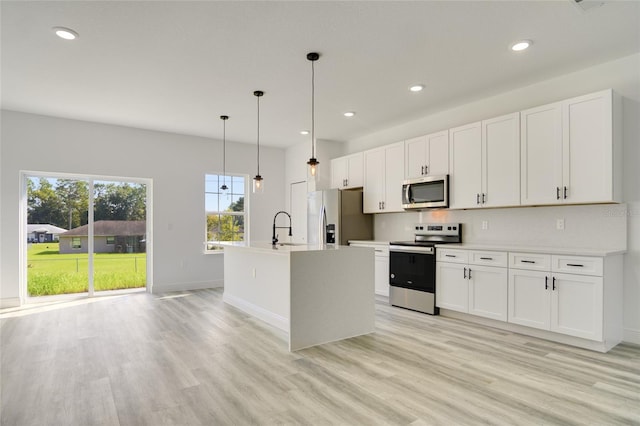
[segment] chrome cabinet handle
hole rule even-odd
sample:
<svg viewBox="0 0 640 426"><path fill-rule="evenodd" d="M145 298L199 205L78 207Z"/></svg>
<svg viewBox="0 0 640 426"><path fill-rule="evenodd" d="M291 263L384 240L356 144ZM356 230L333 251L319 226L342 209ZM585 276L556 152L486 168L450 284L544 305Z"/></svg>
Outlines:
<svg viewBox="0 0 640 426"><path fill-rule="evenodd" d="M482 194L482 204L485 204L485 195L487 194L483 193Z"/></svg>
<svg viewBox="0 0 640 426"><path fill-rule="evenodd" d="M423 166L425 167L425 171L424 173L425 175L429 173L429 169L428 165Z"/></svg>
<svg viewBox="0 0 640 426"><path fill-rule="evenodd" d="M421 166L421 175L424 175L425 174L424 167L425 166Z"/></svg>
<svg viewBox="0 0 640 426"><path fill-rule="evenodd" d="M480 195L481 194L477 193L477 203L479 206L480 202Z"/></svg>

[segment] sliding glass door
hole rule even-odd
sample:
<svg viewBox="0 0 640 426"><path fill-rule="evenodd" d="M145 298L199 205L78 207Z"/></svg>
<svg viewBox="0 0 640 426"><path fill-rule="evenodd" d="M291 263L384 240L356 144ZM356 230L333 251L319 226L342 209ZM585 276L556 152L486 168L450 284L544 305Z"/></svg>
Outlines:
<svg viewBox="0 0 640 426"><path fill-rule="evenodd" d="M26 267L26 296L31 297L85 293L90 296L98 292L137 288L145 288L147 284L147 196L148 186L145 182L123 179L99 179L38 174L25 174L26 200L26 249L24 254Z"/></svg>

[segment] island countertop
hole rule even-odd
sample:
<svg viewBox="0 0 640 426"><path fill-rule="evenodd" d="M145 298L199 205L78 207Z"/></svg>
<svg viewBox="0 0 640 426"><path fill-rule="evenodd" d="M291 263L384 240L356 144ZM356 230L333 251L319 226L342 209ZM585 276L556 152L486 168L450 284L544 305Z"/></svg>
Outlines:
<svg viewBox="0 0 640 426"><path fill-rule="evenodd" d="M246 246L224 246L224 288L223 301L287 333L290 351L373 332L375 312L374 271L375 253L374 248L354 247L335 245L299 245L279 244L275 247L269 242L256 242Z"/></svg>
<svg viewBox="0 0 640 426"><path fill-rule="evenodd" d="M294 252L305 252L326 251L347 250L360 249L362 248L341 245L331 244L317 245L319 244L306 244L284 243L277 243L274 247L269 241L259 241L257 242L253 242L248 245L240 246L224 246L225 250L228 248L268 252L275 254L288 254Z"/></svg>

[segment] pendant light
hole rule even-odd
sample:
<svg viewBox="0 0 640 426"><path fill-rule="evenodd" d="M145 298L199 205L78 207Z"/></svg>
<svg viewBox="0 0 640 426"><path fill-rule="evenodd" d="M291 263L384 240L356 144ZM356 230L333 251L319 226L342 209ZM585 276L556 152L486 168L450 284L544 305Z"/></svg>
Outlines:
<svg viewBox="0 0 640 426"><path fill-rule="evenodd" d="M264 181L260 173L259 167L260 163L260 148L259 144L260 134L260 99L265 93L261 91L254 91L253 93L257 100L257 173L253 180L253 193L264 193Z"/></svg>
<svg viewBox="0 0 640 426"><path fill-rule="evenodd" d="M226 121L230 118L224 114L220 118L223 122L223 183L220 188L222 195L228 195L228 187L226 184Z"/></svg>
<svg viewBox="0 0 640 426"><path fill-rule="evenodd" d="M315 148L316 144L315 133L315 75L314 62L318 60L320 56L317 52L311 52L307 54L307 58L311 63L311 71L312 69L311 78L311 157L307 163L309 165L308 174L308 181L312 181L315 182L318 178L318 168L319 162L315 157Z"/></svg>

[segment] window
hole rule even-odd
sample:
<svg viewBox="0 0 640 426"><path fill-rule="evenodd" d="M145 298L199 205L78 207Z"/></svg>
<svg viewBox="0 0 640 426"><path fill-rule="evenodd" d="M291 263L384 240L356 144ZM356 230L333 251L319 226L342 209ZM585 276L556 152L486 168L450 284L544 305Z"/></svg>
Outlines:
<svg viewBox="0 0 640 426"><path fill-rule="evenodd" d="M206 224L206 251L221 250L225 244L245 244L245 227L248 223L245 200L247 189L248 176L206 174L205 179L205 202ZM220 188L225 183L229 189L223 194Z"/></svg>
<svg viewBox="0 0 640 426"><path fill-rule="evenodd" d="M115 244L115 237L113 236L107 236L106 239L106 244L111 245Z"/></svg>
<svg viewBox="0 0 640 426"><path fill-rule="evenodd" d="M72 237L71 245L72 249L80 249L81 247L81 238L79 237Z"/></svg>

